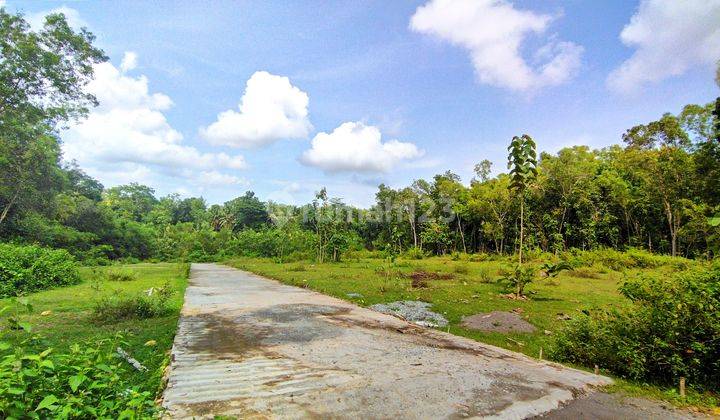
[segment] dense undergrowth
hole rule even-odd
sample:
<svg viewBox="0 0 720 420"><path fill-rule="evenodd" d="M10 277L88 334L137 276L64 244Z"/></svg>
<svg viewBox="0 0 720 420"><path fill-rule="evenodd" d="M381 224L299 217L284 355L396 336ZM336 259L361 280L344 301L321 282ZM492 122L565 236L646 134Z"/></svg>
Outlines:
<svg viewBox="0 0 720 420"><path fill-rule="evenodd" d="M31 245L27 246L0 243L0 298L18 295L54 287L76 284L80 281L77 264L72 256L67 251L60 249L49 249Z"/></svg>
<svg viewBox="0 0 720 420"><path fill-rule="evenodd" d="M160 415L155 400L162 388L162 373L168 362L168 353L174 336L189 268L188 264L141 264L130 267L80 268L81 284L33 293L24 297L0 300L0 365L0 418L82 418L129 419L154 417ZM120 347L142 364L146 370L138 371L117 354ZM108 272L134 272L132 280L111 281Z"/></svg>

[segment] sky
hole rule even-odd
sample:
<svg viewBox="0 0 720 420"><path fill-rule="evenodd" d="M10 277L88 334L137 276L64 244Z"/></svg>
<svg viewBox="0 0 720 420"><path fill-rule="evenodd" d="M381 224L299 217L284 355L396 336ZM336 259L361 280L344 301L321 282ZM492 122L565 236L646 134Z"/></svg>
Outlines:
<svg viewBox="0 0 720 420"><path fill-rule="evenodd" d="M720 0L503 1L499 0L341 1L75 1L69 2L0 0L9 11L22 11L33 27L40 27L47 12L63 11L73 26L89 28L110 60L95 67L95 80L87 87L101 102L86 119L61 132L65 160L73 160L108 187L135 181L150 186L160 195L203 196L210 203L222 203L252 189L261 199L293 204L306 203L322 187L351 205L370 206L380 182L396 188L450 169L469 184L476 163L489 158L495 174L505 170L507 144L514 135L533 135L541 151L555 152L564 147L581 144L599 148L620 142L622 133L631 126L656 120L665 112L678 113L684 104L711 102L719 93L714 81L714 65L720 57Z"/></svg>

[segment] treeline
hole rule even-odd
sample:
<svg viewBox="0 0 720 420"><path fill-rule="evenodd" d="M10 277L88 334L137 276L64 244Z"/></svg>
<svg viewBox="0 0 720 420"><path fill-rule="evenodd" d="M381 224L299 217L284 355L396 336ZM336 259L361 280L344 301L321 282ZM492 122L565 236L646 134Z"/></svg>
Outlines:
<svg viewBox="0 0 720 420"><path fill-rule="evenodd" d="M251 191L222 205L209 205L201 198L184 198L174 195L157 198L150 187L134 184L105 188L75 165L61 166L59 153L47 161L42 193L22 192L23 200L11 203L12 197L0 193L4 217L0 225L3 240L38 244L66 249L88 263L126 258L176 260L206 260L241 254L286 258L315 258L321 260L337 260L348 250L370 249L394 253L419 252L438 254L453 252L486 252L511 253L517 250L518 226L518 196L509 192L509 175L490 176L491 166L486 160L476 166L476 177L466 186L452 171L437 175L431 180L417 180L406 188L393 189L381 184L376 195L376 204L368 209L354 208L320 191L313 202L303 206L263 203ZM622 136L625 143L594 151L583 145L562 149L557 154L541 153L537 178L526 193L526 246L549 252L606 247L621 249L635 247L657 252L690 257L711 257L717 253L720 240L717 229L707 221L720 210L720 142L717 137L715 105L687 105L679 115L666 114L660 120L631 128Z"/></svg>

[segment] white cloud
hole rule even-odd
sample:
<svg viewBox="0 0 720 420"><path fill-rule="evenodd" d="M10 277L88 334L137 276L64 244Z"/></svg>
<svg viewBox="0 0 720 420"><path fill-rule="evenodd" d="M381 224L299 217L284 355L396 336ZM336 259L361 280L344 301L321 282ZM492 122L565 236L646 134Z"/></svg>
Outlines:
<svg viewBox="0 0 720 420"><path fill-rule="evenodd" d="M137 53L130 51L124 52L124 55L120 67L121 72L124 73L133 70L137 67Z"/></svg>
<svg viewBox="0 0 720 420"><path fill-rule="evenodd" d="M304 164L320 168L327 172L353 171L358 172L386 172L393 168L397 163L422 156L423 152L412 143L393 140L382 142L380 129L373 126L367 126L360 122L345 122L330 133L321 132L312 139L312 147L301 156L300 161Z"/></svg>
<svg viewBox="0 0 720 420"><path fill-rule="evenodd" d="M621 30L620 39L625 45L635 48L633 55L610 74L607 81L610 88L618 92L630 92L637 91L643 83L657 82L670 77L681 75L693 66L713 63L720 58L720 0L643 0L628 24Z"/></svg>
<svg viewBox="0 0 720 420"><path fill-rule="evenodd" d="M189 179L193 177L227 184L240 180L229 175L220 176L218 169L242 169L247 166L243 156L233 156L223 153L204 153L191 146L182 144L183 136L169 124L162 112L172 106L170 98L161 93L150 93L146 76L131 77L108 62L95 65L95 78L88 86L88 91L96 96L100 105L91 111L88 118L71 127L63 134L65 159L76 159L82 168L86 168L105 182L121 178L118 173L127 172L134 173L146 180L154 173L171 178ZM126 53L121 68L130 69L136 65L136 56Z"/></svg>
<svg viewBox="0 0 720 420"><path fill-rule="evenodd" d="M200 130L200 135L212 144L246 148L258 147L281 139L306 138L313 128L308 119L308 95L298 88L292 85L287 77L277 76L264 71L258 71L253 74L247 82L245 92L241 100L238 111L228 110L219 114L216 121L207 127Z"/></svg>
<svg viewBox="0 0 720 420"><path fill-rule="evenodd" d="M529 64L521 54L520 49L526 37L532 34L539 35L545 32L553 17L549 15L540 14L527 10L516 9L513 4L503 0L432 0L417 9L410 22L410 28L417 32L431 35L468 50L480 82L517 91L527 91L560 84L568 80L579 69L583 47L571 42L558 41L551 37L546 45L538 50L533 57L533 65Z"/></svg>

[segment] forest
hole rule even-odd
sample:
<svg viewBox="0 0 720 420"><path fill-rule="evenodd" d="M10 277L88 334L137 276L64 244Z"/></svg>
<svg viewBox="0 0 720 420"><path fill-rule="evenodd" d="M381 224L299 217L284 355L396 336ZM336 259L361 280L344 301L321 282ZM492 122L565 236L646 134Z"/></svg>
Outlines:
<svg viewBox="0 0 720 420"><path fill-rule="evenodd" d="M237 191L237 197L221 204L177 194L159 196L151 186L134 183L107 187L63 156L61 136L68 123L84 119L98 101L84 89L93 77L93 65L109 60L88 30L73 30L62 13L49 15L42 30L35 31L23 17L0 9L0 300L4 329L0 331L0 418L46 409L59 417L145 417L157 414L153 399L162 389L162 374L174 336L191 262L220 262L331 295L363 305L411 298L431 303L450 317L448 331L533 355L538 354L589 369L600 364L604 372L637 384L653 384L660 394L679 403L717 407L720 337L720 264L720 97L712 103L690 104L619 132L614 145L598 149L581 144L548 153L520 128L514 139L492 139L508 145L508 170L479 156L470 181L448 171L399 187L380 184L370 208L352 207L323 187L308 204L296 205L266 201L251 191ZM517 310L542 328L530 335L478 334L459 326L463 317L481 310ZM138 374L110 355L119 344L128 347L151 368ZM688 378L696 399L689 401L671 393L678 377ZM97 370L115 362L112 378ZM33 303L45 310L31 316ZM41 339L30 322L40 325ZM715 79L720 89L720 65ZM64 388L65 397L52 390ZM87 393L74 394L87 385Z"/></svg>

